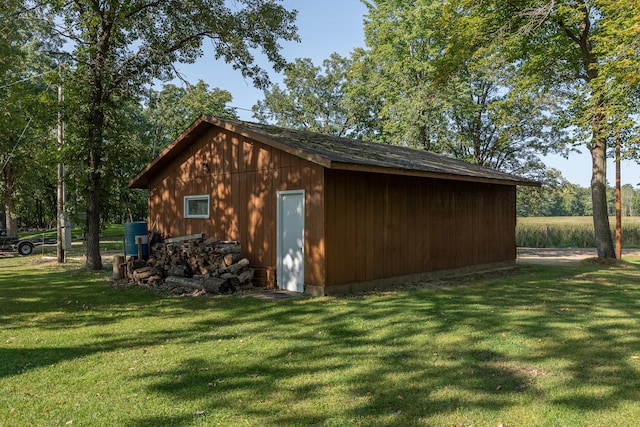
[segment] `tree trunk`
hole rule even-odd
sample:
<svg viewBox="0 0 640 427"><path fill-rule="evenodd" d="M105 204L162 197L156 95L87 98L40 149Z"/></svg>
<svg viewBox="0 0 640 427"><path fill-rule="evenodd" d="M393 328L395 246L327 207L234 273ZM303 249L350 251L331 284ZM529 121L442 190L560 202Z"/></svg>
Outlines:
<svg viewBox="0 0 640 427"><path fill-rule="evenodd" d="M621 148L620 143L620 130L617 128L616 133L615 160L616 176L615 184L616 208L615 246L615 252L618 259L622 259L622 233L621 229L622 225L621 198L621 180L620 157L620 152Z"/></svg>
<svg viewBox="0 0 640 427"><path fill-rule="evenodd" d="M90 166L87 193L86 242L86 267L90 270L102 270L102 263L99 240L100 238L100 205L101 187L100 183L101 177L99 171ZM97 155L94 151L90 155L90 162L95 164Z"/></svg>
<svg viewBox="0 0 640 427"><path fill-rule="evenodd" d="M65 252L66 249L64 243L65 222L64 207L65 200L64 171L64 165L60 162L58 163L57 178L57 203L56 210L57 222L57 238L56 242L57 262L60 263L64 263L66 259ZM58 150L62 150L64 143L64 127L62 119L62 114L59 107L58 115L57 134ZM58 101L59 105L64 101L62 86L58 86Z"/></svg>
<svg viewBox="0 0 640 427"><path fill-rule="evenodd" d="M582 24L579 32L573 33L565 23L560 24L569 38L578 44L581 54L584 73L587 82L593 91L593 107L591 123L592 141L589 147L592 158L592 171L591 188L594 230L598 258L615 258L615 252L609 223L606 188L606 133L607 129L606 102L606 96L593 86L598 76L598 63L594 55L592 42L590 38L592 27L591 19L588 8L582 2L583 8Z"/></svg>
<svg viewBox="0 0 640 427"><path fill-rule="evenodd" d="M592 170L591 189L593 212L594 233L596 244L597 253L599 258L615 258L615 252L610 228L607 203L606 184L606 139L600 135L594 134L594 142L590 148L592 159Z"/></svg>
<svg viewBox="0 0 640 427"><path fill-rule="evenodd" d="M17 222L14 216L15 204L13 196L15 183L15 178L12 171L12 164L10 160L6 162L6 166L2 172L5 184L4 200L6 219L6 226L7 236L17 236L18 232L17 227Z"/></svg>
<svg viewBox="0 0 640 427"><path fill-rule="evenodd" d="M103 266L100 251L100 229L101 207L101 181L102 175L100 171L101 167L102 157L103 132L105 115L102 109L102 92L98 84L92 96L92 105L96 106L89 114L89 118L88 140L90 148L88 155L88 171L86 197L87 208L86 227L86 267L90 270L101 270Z"/></svg>
<svg viewBox="0 0 640 427"><path fill-rule="evenodd" d="M87 125L87 142L88 146L87 159L88 171L86 193L87 214L86 221L86 267L90 270L99 270L103 269L100 251L100 231L102 190L101 185L105 119L105 109L108 103L110 94L106 82L107 59L109 55L111 30L114 21L109 20L100 8L100 2L94 2L91 7L95 9L91 12L101 17L100 25L91 28L89 38L92 39L91 43L96 49L90 56L90 78L90 91L88 95L88 104L90 108L86 115Z"/></svg>

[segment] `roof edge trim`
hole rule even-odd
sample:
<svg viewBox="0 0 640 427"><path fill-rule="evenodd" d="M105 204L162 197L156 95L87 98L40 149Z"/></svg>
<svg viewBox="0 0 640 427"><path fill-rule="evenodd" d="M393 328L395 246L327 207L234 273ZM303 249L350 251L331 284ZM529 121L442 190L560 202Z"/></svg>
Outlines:
<svg viewBox="0 0 640 427"><path fill-rule="evenodd" d="M335 170L340 170L366 172L422 177L470 182L519 186L542 187L540 182L522 179L514 176L514 179L508 179L488 178L470 175L448 174L444 173L392 168L387 168L379 166L362 165L346 163L341 163L333 162L331 168Z"/></svg>

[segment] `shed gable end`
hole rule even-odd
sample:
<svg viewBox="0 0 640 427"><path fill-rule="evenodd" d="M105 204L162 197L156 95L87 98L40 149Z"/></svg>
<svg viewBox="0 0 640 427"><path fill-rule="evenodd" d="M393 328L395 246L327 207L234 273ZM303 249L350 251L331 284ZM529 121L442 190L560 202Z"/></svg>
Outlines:
<svg viewBox="0 0 640 427"><path fill-rule="evenodd" d="M223 240L236 240L240 242L244 253L255 267L275 269L276 259L276 207L277 191L305 189L307 207L306 223L311 224L305 232L305 253L313 253L314 265L305 270L305 282L323 284L324 278L323 180L324 176L322 167L253 139L219 128L213 128L195 140L171 162L151 179L149 187L149 227L165 237L173 237L200 233ZM210 210L208 218L184 218L184 197L204 195L210 196Z"/></svg>

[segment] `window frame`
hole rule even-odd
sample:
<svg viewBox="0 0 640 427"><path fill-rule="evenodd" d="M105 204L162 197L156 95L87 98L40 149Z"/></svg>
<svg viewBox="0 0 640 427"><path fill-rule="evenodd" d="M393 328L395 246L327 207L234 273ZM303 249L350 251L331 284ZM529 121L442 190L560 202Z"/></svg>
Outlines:
<svg viewBox="0 0 640 427"><path fill-rule="evenodd" d="M184 206L183 213L185 219L206 219L210 218L210 211L211 211L210 207L211 199L210 195L206 194L199 195L184 195ZM194 201L201 201L206 199L207 205L207 210L206 214L199 214L193 215L189 214L189 202Z"/></svg>

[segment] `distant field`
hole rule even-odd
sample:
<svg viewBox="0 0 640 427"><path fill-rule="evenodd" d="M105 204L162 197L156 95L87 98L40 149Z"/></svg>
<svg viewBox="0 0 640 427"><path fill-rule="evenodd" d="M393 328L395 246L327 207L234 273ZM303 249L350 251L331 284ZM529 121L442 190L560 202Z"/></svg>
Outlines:
<svg viewBox="0 0 640 427"><path fill-rule="evenodd" d="M583 217L517 217L516 234L516 246L521 247L595 247L595 241L593 233L593 221L591 216ZM622 246L628 248L635 248L640 247L640 217L622 217ZM610 225L613 233L615 229L615 217L610 217Z"/></svg>
<svg viewBox="0 0 640 427"><path fill-rule="evenodd" d="M569 226L578 225L587 225L592 226L593 220L591 216L558 216L556 217L518 217L517 219L518 225L528 226L547 225L565 225ZM627 225L640 226L640 216L634 217L622 217L623 226ZM609 217L610 225L615 226L615 217Z"/></svg>

